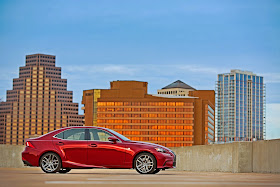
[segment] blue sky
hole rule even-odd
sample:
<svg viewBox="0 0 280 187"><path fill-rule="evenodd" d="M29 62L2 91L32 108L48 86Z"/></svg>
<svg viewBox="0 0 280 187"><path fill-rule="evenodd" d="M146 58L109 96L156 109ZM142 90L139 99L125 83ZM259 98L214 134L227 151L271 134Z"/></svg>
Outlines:
<svg viewBox="0 0 280 187"><path fill-rule="evenodd" d="M215 83L218 73L225 73L233 69L247 70L264 76L267 89L267 138L280 138L280 96L280 0L226 0L212 1L205 0L145 1L111 1L107 0L103 1L91 0L87 1L55 0L44 1L6 0L0 0L0 52L1 58L0 65L0 98L5 99L7 89L12 89L12 79L18 77L19 66L24 66L25 55L36 53L52 54L57 56L57 66L62 67L62 77L68 79L68 89L74 91L74 101L80 103L82 98L82 90L97 88L109 88L109 82L115 80L132 80L147 81L149 85L148 93L155 93L159 89L174 81L179 79L198 89L215 89Z"/></svg>

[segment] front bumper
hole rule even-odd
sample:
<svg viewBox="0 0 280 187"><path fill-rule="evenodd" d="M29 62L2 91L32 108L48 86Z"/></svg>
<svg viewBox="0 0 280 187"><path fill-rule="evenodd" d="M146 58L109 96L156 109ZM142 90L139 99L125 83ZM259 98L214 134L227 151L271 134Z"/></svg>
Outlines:
<svg viewBox="0 0 280 187"><path fill-rule="evenodd" d="M161 153L161 157L162 155L161 159L158 159L157 168L162 169L176 168L176 156L172 151L170 155L170 153Z"/></svg>
<svg viewBox="0 0 280 187"><path fill-rule="evenodd" d="M168 160L164 163L163 168L166 169L172 168L176 168L176 154L173 159L174 160Z"/></svg>
<svg viewBox="0 0 280 187"><path fill-rule="evenodd" d="M173 167L174 168L176 168L176 156L174 152L174 154Z"/></svg>

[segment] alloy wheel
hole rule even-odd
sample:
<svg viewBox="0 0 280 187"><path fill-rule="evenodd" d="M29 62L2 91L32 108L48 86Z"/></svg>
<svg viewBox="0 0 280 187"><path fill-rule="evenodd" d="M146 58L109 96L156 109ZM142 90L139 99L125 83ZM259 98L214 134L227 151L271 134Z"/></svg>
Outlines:
<svg viewBox="0 0 280 187"><path fill-rule="evenodd" d="M153 173L155 169L155 160L153 156L149 154L142 154L138 156L136 160L135 167L136 165L136 169L139 173L143 174L146 174Z"/></svg>
<svg viewBox="0 0 280 187"><path fill-rule="evenodd" d="M60 159L58 155L53 153L46 153L46 154L42 156L40 163L42 170L47 173L52 173L56 172L60 170Z"/></svg>

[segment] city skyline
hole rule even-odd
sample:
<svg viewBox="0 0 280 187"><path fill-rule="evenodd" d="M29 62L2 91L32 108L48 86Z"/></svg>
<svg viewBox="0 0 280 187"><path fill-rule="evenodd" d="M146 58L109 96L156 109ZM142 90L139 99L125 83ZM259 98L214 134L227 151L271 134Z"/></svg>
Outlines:
<svg viewBox="0 0 280 187"><path fill-rule="evenodd" d="M66 4L61 1L51 1L43 2L31 1L27 3L23 1L1 1L0 6L0 23L2 27L0 34L0 51L1 57L0 82L0 98L5 99L7 90L12 89L12 79L18 75L18 67L23 65L24 55L39 53L54 55L57 57L57 65L63 68L62 77L68 79L69 83L68 89L74 92L74 102L78 102L81 106L82 91L93 88L101 88L108 89L108 82L116 80L135 80L148 82L148 93L157 94L157 90L176 80L180 80L198 89L215 89L216 74L226 73L233 69L238 69L252 71L264 78L267 89L267 138L280 138L280 119L278 114L280 110L280 52L279 32L280 24L278 20L280 3L276 1L240 1L203 1L203 3L195 1L175 1L171 3L167 1L147 1L135 2L125 1L118 3L113 1L109 2L83 1L77 3L70 1Z"/></svg>

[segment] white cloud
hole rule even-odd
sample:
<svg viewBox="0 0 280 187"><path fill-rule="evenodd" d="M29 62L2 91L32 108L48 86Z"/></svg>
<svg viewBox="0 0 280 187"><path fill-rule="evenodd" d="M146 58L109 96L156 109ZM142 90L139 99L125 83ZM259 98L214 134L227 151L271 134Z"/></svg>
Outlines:
<svg viewBox="0 0 280 187"><path fill-rule="evenodd" d="M126 74L130 75L143 74L151 73L152 76L154 73L158 73L167 75L174 74L178 74L178 72L184 73L186 72L210 74L214 74L216 75L219 73L223 72L227 72L230 70L229 69L217 67L218 68L212 67L207 67L200 65L188 65L176 64L168 65L170 64L154 65L145 64L137 65L120 65L105 64L101 65L93 65L71 66L64 66L63 69L67 71L73 72L96 73L100 72L105 73L111 73Z"/></svg>
<svg viewBox="0 0 280 187"><path fill-rule="evenodd" d="M279 116L280 110L280 103L271 103L266 105L266 127L267 139L279 139L280 137L280 114Z"/></svg>
<svg viewBox="0 0 280 187"><path fill-rule="evenodd" d="M169 84L179 79L194 87L198 89L214 89L217 75L219 73L222 71L227 72L228 70L223 68L207 67L200 65L191 65L175 63L171 63L167 64L156 65L146 64L137 64L139 65L123 64L116 65L108 64L95 64L91 65L69 66L70 65L63 66L62 77L67 78L69 83L73 84L73 87L80 87L82 82L84 85L83 89L90 89L94 87L97 88L97 85L103 84L106 88L110 81L117 80L132 80L147 81L149 84L149 89L152 93L156 93L156 90Z"/></svg>
<svg viewBox="0 0 280 187"><path fill-rule="evenodd" d="M265 83L280 83L280 73L265 73L261 74L261 72L260 75L262 75L264 78Z"/></svg>
<svg viewBox="0 0 280 187"><path fill-rule="evenodd" d="M182 69L192 72L199 73L203 73L214 74L216 75L224 72L228 72L229 70L229 69L217 67L218 68L212 67L207 67L199 65L185 65L181 66L181 68Z"/></svg>
<svg viewBox="0 0 280 187"><path fill-rule="evenodd" d="M64 66L62 70L62 71L65 70L71 72L86 72L90 70L88 66L83 66L85 65L79 66L76 65L72 66Z"/></svg>
<svg viewBox="0 0 280 187"><path fill-rule="evenodd" d="M108 65L104 67L103 70L104 72L109 73L114 73L123 74L134 75L134 74L136 70L136 69L129 67L128 67L121 65L122 66L114 65Z"/></svg>
<svg viewBox="0 0 280 187"><path fill-rule="evenodd" d="M107 73L111 74L112 73L130 75L134 75L135 69L129 66L121 65L117 65L105 64L103 65L90 65L72 66L64 66L63 68L66 72L68 71L74 73Z"/></svg>

